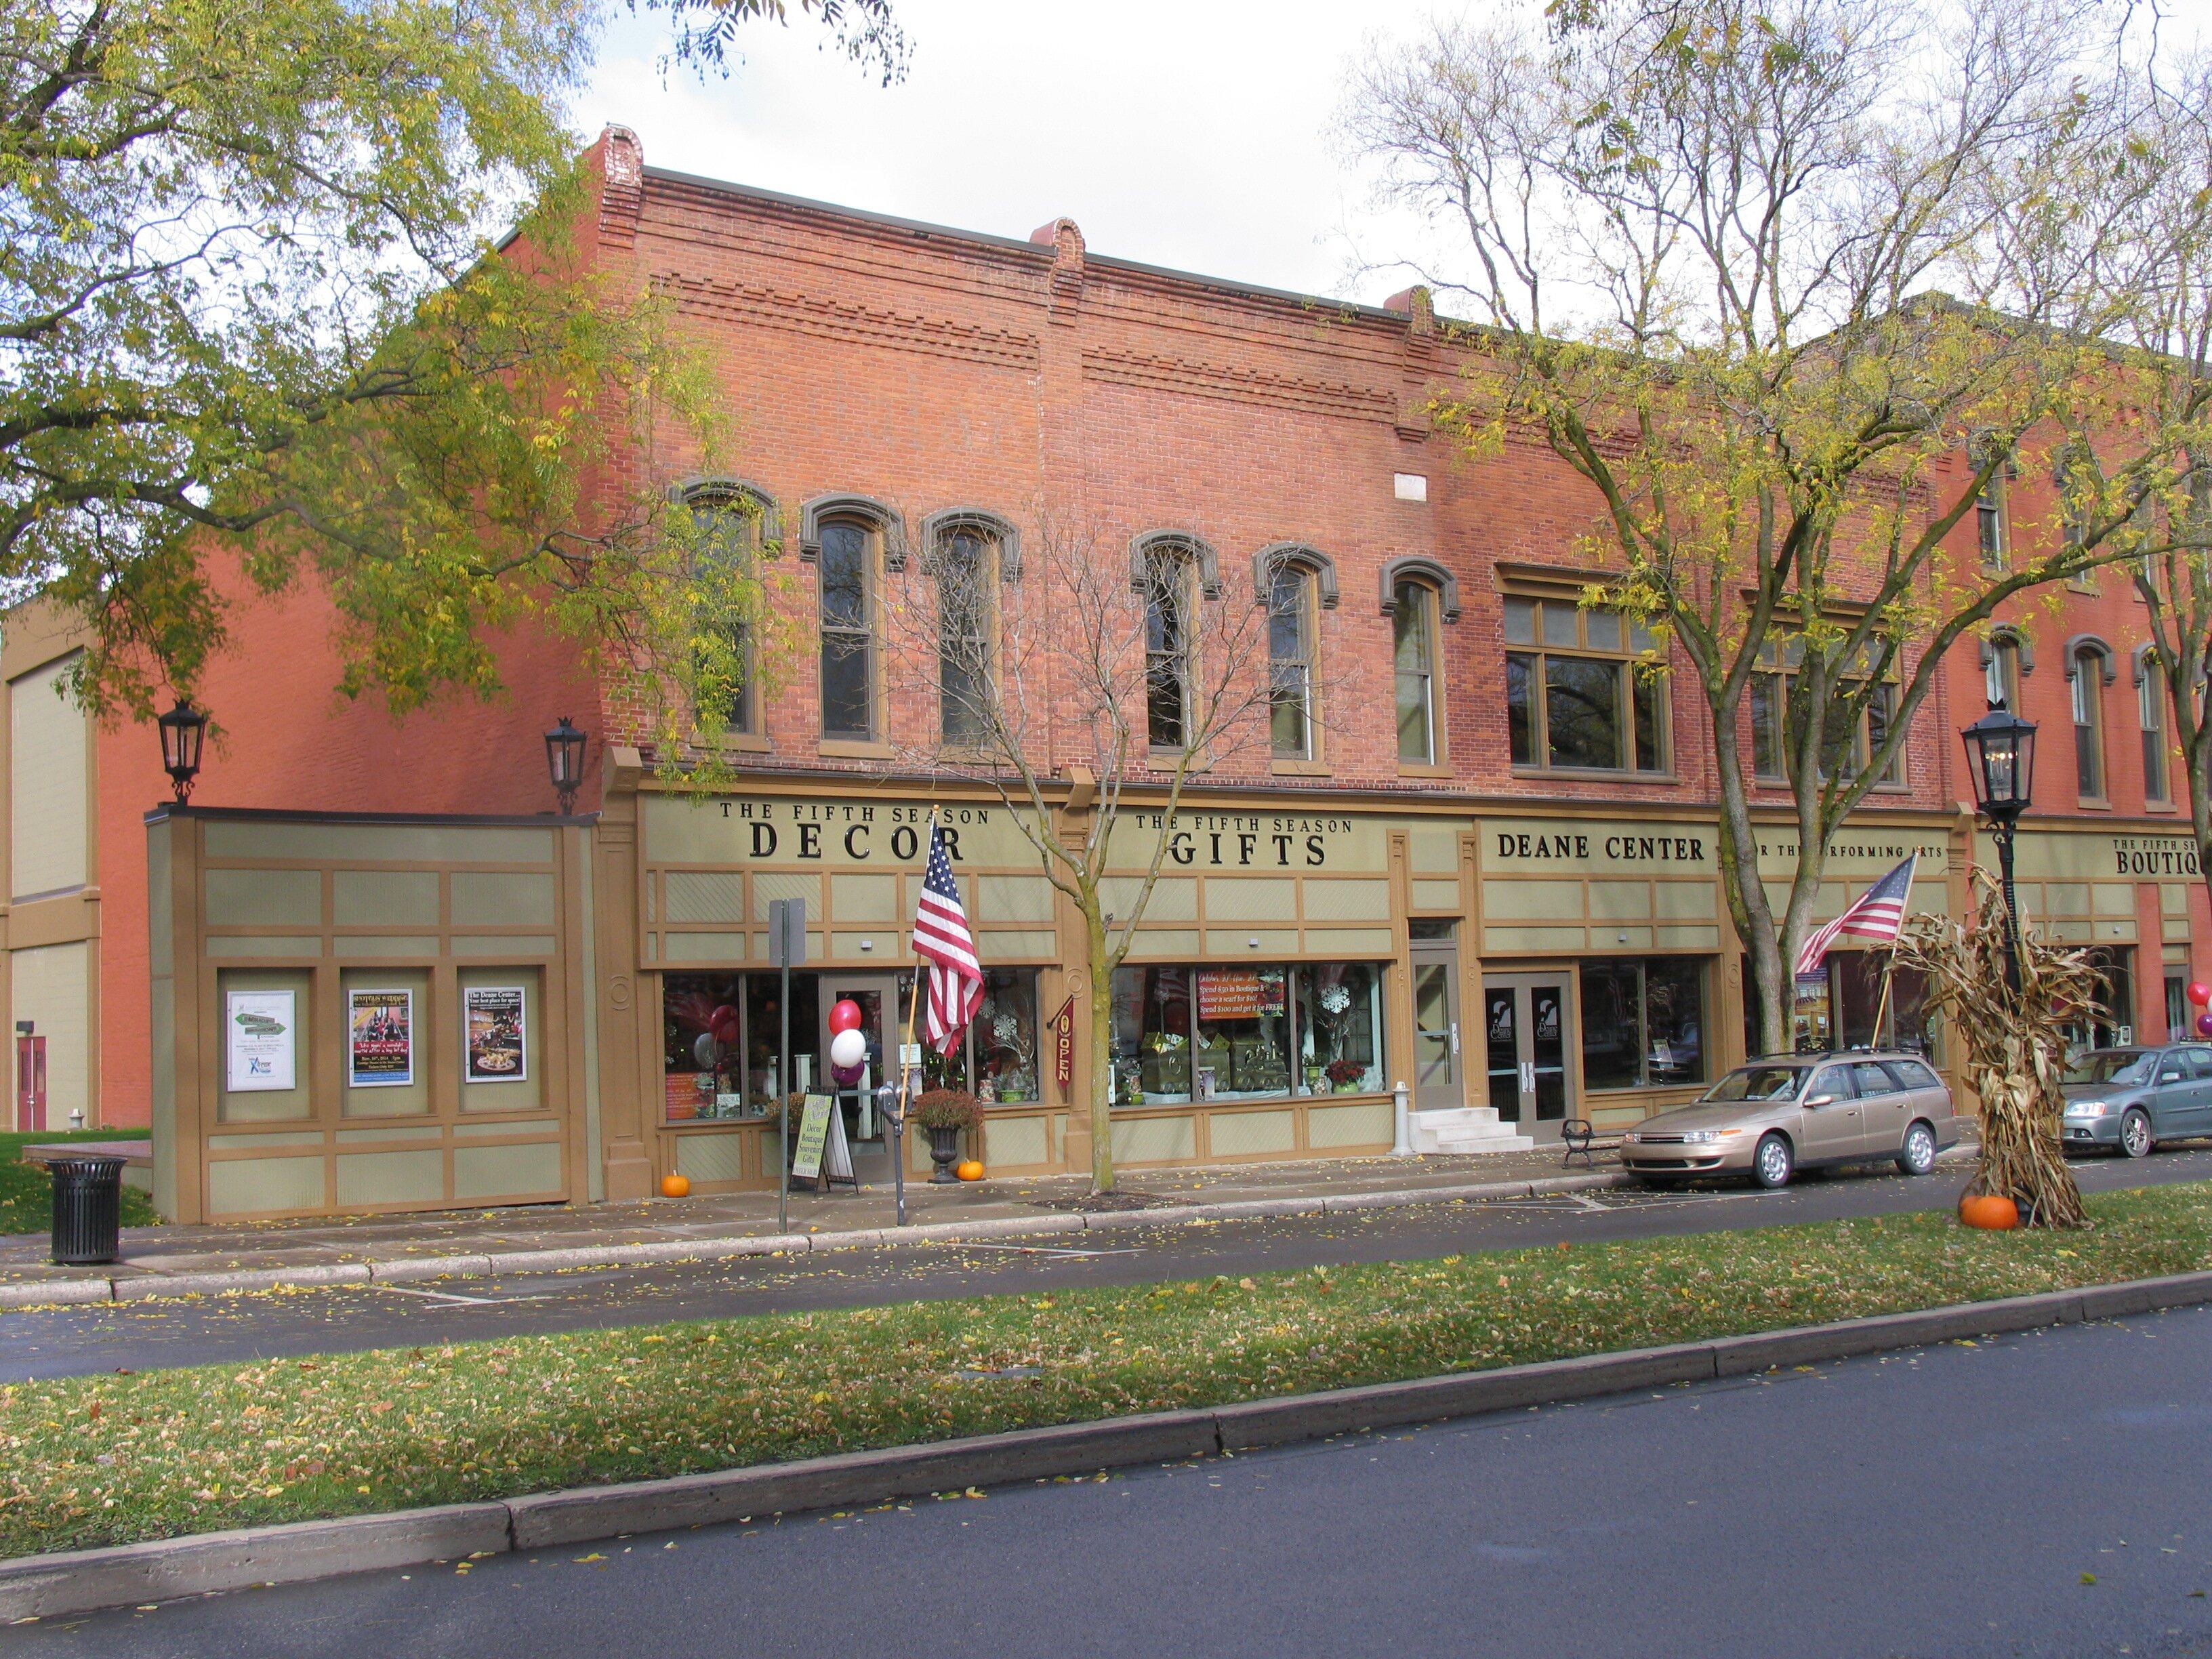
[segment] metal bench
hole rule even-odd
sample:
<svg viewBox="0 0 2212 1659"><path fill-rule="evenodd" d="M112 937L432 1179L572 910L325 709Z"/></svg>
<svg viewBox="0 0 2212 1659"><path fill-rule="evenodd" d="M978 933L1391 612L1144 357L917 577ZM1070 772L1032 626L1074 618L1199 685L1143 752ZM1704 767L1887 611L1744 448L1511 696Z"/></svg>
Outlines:
<svg viewBox="0 0 2212 1659"><path fill-rule="evenodd" d="M1574 1158L1581 1157L1587 1167L1595 1168L1593 1152L1616 1150L1622 1143L1618 1136L1598 1139L1592 1122L1584 1117L1565 1119L1561 1125L1561 1139L1566 1149L1563 1159L1563 1167L1571 1167Z"/></svg>

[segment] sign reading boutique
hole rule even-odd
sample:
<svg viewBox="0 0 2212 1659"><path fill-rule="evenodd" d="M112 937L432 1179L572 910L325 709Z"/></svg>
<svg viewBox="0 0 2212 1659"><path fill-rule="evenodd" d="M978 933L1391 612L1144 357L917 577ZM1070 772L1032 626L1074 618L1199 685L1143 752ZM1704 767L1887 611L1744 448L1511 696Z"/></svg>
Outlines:
<svg viewBox="0 0 2212 1659"><path fill-rule="evenodd" d="M2187 837L2113 836L2110 840L2113 874L2136 878L2181 877L2197 878L2201 873L2197 847Z"/></svg>

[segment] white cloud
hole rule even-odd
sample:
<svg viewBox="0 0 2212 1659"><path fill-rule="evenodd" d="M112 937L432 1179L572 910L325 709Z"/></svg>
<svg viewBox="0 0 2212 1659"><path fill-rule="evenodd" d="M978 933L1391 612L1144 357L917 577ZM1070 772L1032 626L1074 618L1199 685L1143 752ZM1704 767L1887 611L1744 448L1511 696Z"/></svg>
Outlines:
<svg viewBox="0 0 2212 1659"><path fill-rule="evenodd" d="M1376 274L1347 279L1347 228L1365 245L1388 243L1329 133L1346 70L1370 33L1418 27L1430 8L1407 0L1371 0L1364 6L1145 0L1102 6L1040 5L1030 0L899 0L898 15L916 49L908 80L888 89L821 43L824 38L802 20L787 30L755 25L741 35L745 57L726 80L655 66L663 36L652 13L615 31L576 118L586 134L613 120L639 131L650 164L960 228L1019 238L1062 214L1076 220L1093 252L1279 288L1375 301L1401 283Z"/></svg>

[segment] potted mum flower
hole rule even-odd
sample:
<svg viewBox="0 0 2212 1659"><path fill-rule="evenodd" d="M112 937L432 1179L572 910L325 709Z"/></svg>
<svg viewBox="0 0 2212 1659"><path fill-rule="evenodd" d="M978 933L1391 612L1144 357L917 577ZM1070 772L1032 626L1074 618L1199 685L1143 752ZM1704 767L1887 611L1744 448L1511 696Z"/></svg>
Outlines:
<svg viewBox="0 0 2212 1659"><path fill-rule="evenodd" d="M957 1183L952 1167L959 1157L961 1134L978 1129L982 1117L975 1097L964 1091L940 1088L926 1091L917 1098L911 1115L913 1121L928 1132L933 1170L930 1180L934 1184Z"/></svg>
<svg viewBox="0 0 2212 1659"><path fill-rule="evenodd" d="M1364 1063L1347 1058L1340 1058L1328 1064L1325 1072L1334 1092L1341 1093L1355 1091L1364 1079L1367 1069Z"/></svg>

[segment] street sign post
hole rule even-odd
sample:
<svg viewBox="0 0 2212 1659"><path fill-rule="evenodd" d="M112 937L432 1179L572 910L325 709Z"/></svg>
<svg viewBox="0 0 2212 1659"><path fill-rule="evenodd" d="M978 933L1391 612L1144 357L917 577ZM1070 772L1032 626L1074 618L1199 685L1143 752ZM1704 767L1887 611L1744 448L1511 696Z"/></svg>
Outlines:
<svg viewBox="0 0 2212 1659"><path fill-rule="evenodd" d="M791 970L805 962L806 939L805 903L803 898L772 900L770 903L771 959L781 973L780 1000L781 1042L776 1074L777 1095L775 1104L780 1127L779 1201L779 1233L788 1232L787 1205L791 1163L790 1124L787 1102L792 1087L790 1012Z"/></svg>

